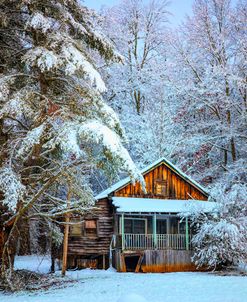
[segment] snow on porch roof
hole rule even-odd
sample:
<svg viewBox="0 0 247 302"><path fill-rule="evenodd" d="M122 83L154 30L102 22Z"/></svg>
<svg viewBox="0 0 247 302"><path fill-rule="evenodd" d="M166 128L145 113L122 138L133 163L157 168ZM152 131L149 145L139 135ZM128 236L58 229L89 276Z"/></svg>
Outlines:
<svg viewBox="0 0 247 302"><path fill-rule="evenodd" d="M197 188L203 193L207 195L208 195L208 193L206 189L187 175L164 157L163 157L142 169L140 173L144 175L148 172L153 169L157 166L163 163L165 164L173 170L185 180L192 184L193 185ZM119 189L120 189L125 186L129 183L131 183L131 181L130 177L127 177L123 179L114 184L110 187L97 195L95 198L97 200L108 197L110 194Z"/></svg>
<svg viewBox="0 0 247 302"><path fill-rule="evenodd" d="M113 204L117 209L118 213L175 213L187 212L193 208L199 209L204 212L211 212L215 208L217 204L215 202L211 202L199 200L170 200L143 198L119 197L112 197Z"/></svg>

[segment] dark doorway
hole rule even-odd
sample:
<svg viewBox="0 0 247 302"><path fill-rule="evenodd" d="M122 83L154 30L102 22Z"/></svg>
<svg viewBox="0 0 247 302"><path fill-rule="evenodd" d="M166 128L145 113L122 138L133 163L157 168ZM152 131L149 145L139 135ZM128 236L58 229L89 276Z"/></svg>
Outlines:
<svg viewBox="0 0 247 302"><path fill-rule="evenodd" d="M125 260L126 270L128 272L135 272L140 256L125 256Z"/></svg>

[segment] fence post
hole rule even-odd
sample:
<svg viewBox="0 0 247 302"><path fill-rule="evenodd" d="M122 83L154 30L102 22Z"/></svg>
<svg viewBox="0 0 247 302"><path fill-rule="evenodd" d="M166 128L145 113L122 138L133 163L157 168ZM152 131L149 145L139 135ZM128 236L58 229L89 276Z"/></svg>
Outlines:
<svg viewBox="0 0 247 302"><path fill-rule="evenodd" d="M121 217L121 226L122 240L122 250L126 249L125 248L125 241L124 226L124 212Z"/></svg>

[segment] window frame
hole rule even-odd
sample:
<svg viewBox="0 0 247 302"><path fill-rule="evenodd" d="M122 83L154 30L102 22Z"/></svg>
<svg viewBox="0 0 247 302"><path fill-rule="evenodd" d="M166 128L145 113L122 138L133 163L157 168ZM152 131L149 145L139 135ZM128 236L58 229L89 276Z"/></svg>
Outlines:
<svg viewBox="0 0 247 302"><path fill-rule="evenodd" d="M83 235L84 237L97 238L99 235L99 223L98 218L86 218L88 219L84 219L83 228ZM95 221L96 228L86 228L86 221ZM94 229L96 230L95 234L93 233L87 233L87 229Z"/></svg>
<svg viewBox="0 0 247 302"><path fill-rule="evenodd" d="M147 218L142 218L128 217L124 217L124 220L141 220L145 222L145 235L147 235L148 226L147 222ZM119 234L122 234L122 220L120 215L119 218ZM128 234L130 233L126 233L124 234ZM132 234L131 232L130 234ZM135 234L134 232L133 234Z"/></svg>
<svg viewBox="0 0 247 302"><path fill-rule="evenodd" d="M157 179L156 178L154 187L155 193L155 195L162 196L167 196L168 194L168 184L167 180ZM164 190L161 186L161 193L158 193L157 190L157 186L159 185L164 186Z"/></svg>
<svg viewBox="0 0 247 302"><path fill-rule="evenodd" d="M81 217L74 217L70 218L69 232L69 236L72 237L79 237L83 236L83 219L82 221ZM75 227L79 227L80 225L80 234L78 233L79 234L72 233L72 229ZM77 222L75 221L76 219L77 221Z"/></svg>

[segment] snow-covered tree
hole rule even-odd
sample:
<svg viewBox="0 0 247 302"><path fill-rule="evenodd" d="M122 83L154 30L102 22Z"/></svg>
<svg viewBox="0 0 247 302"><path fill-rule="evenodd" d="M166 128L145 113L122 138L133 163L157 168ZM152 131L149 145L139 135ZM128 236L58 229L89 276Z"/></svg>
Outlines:
<svg viewBox="0 0 247 302"><path fill-rule="evenodd" d="M139 164L143 165L160 156L168 156L184 170L205 183L210 184L216 181L232 163L247 157L244 146L246 142L246 33L243 29L246 22L246 1L239 1L235 7L231 0L217 1L207 0L199 1L195 0L193 7L193 13L179 28L168 33L165 22L167 17L166 7L162 1L123 1L117 6L103 11L108 34L114 41L125 59L125 66L118 65L109 68L105 78L110 87L107 96L109 101L120 115L129 140L129 150ZM145 43L147 43L148 55L143 57ZM144 24L152 24L150 28ZM149 34L152 38L146 40Z"/></svg>
<svg viewBox="0 0 247 302"><path fill-rule="evenodd" d="M126 140L117 115L103 100L101 95L106 91L106 86L97 69L97 65L92 56L96 52L107 62L118 62L122 60L109 41L100 29L98 19L94 12L81 5L75 0L35 0L9 1L1 0L0 43L0 172L0 190L3 194L2 203L7 205L15 214L14 230L20 217L29 213L31 208L32 215L42 215L50 219L67 212L66 199L67 191L71 190L70 210L82 211L88 209L93 200L88 180L92 167L102 168L110 162L111 172L121 169L127 171L133 180L139 179L142 183L142 178L122 143Z"/></svg>
<svg viewBox="0 0 247 302"><path fill-rule="evenodd" d="M205 266L214 269L223 265L237 265L245 262L247 255L247 186L243 179L237 182L235 177L234 183L231 181L219 183L211 192L211 196L210 201L216 202L213 211L210 213L204 213L200 211L200 209L191 208L185 215L191 219L191 224L194 229L195 233L192 239L192 244L194 248L194 255L192 259L198 267Z"/></svg>
<svg viewBox="0 0 247 302"><path fill-rule="evenodd" d="M172 103L172 111L174 126L179 127L182 140L177 146L174 156L181 157L180 163L188 171L197 175L195 177L209 183L214 182L222 175L229 165L241 159L246 159L246 151L243 147L246 143L246 63L246 34L243 30L243 22L246 22L246 1L240 1L237 7L234 7L232 1L226 0L195 0L193 7L193 15L184 22L176 34L172 32L169 39L170 49L167 67L169 76L169 80L173 88Z"/></svg>
<svg viewBox="0 0 247 302"><path fill-rule="evenodd" d="M166 37L166 29L168 18L167 5L168 1L136 1L129 0L125 1L120 1L119 5L109 8L103 10L102 15L104 19L103 25L108 34L113 41L124 58L124 65L116 65L110 66L104 74L104 78L108 84L109 88L107 95L108 102L112 105L119 114L126 131L129 142L129 150L132 156L139 165L143 166L150 162L167 153L162 142L166 140L164 128L165 122L169 123L166 115L164 102L165 96L163 76L165 71L166 51L165 53Z"/></svg>

